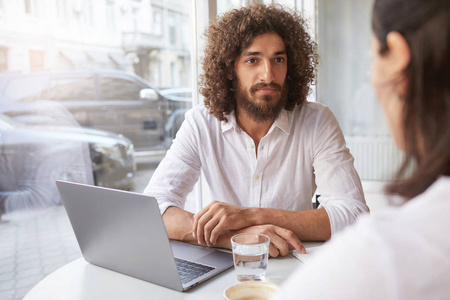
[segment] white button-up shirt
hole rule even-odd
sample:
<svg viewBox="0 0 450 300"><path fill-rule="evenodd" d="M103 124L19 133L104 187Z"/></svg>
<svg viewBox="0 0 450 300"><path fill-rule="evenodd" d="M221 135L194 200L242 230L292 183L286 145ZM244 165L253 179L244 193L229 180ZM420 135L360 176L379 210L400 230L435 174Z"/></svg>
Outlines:
<svg viewBox="0 0 450 300"><path fill-rule="evenodd" d="M312 197L317 187L320 194L320 206L326 210L330 220L332 234L356 220L358 215L368 211L364 198L359 177L353 165L353 158L346 146L344 138L337 121L331 111L321 104L307 102L301 109L297 107L292 111L283 110L258 145L257 155L253 139L237 125L234 112L227 116L228 122L222 122L212 115L204 105L198 105L186 113L186 117L169 151L156 170L144 192L155 197L158 201L161 214L170 206L184 207L187 194L192 191L202 171L211 190L213 199L245 207L274 208L295 211L312 209Z"/></svg>

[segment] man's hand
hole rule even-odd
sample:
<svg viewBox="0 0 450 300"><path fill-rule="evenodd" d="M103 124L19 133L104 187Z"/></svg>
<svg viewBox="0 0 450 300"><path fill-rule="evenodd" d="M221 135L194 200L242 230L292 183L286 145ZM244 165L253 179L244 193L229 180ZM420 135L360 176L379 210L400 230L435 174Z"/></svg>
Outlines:
<svg viewBox="0 0 450 300"><path fill-rule="evenodd" d="M267 235L270 239L270 243L269 252L270 257L285 256L289 253L289 251L294 249L301 253L305 255L306 251L303 245L296 235L291 231L275 225L260 225L258 226L253 226L240 230L235 233L259 233Z"/></svg>
<svg viewBox="0 0 450 300"><path fill-rule="evenodd" d="M238 230L255 224L253 223L252 218L251 208L242 207L217 201L213 201L194 216L193 232L193 236L197 238L199 244L206 244L209 246L215 245L220 234L227 230Z"/></svg>

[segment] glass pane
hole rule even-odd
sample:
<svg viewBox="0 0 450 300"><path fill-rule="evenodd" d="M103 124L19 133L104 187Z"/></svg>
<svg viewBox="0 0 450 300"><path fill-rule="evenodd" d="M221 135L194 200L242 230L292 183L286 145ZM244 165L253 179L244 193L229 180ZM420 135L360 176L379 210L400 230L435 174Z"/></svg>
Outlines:
<svg viewBox="0 0 450 300"><path fill-rule="evenodd" d="M54 182L60 179L137 192L143 191L160 161L164 156L184 119L184 114L192 105L191 42L191 1L179 0L152 1L134 0L76 1L58 0L48 1L0 1L1 26L0 33L0 230L1 267L0 286L0 299L19 299L44 276L81 255ZM45 253L49 255L28 257L26 253ZM12 267L3 273L5 265Z"/></svg>
<svg viewBox="0 0 450 300"><path fill-rule="evenodd" d="M370 68L371 64L370 49L371 30L370 25L372 0L353 1L349 0L340 1L322 0L318 2L318 41L320 60L318 75L317 100L329 106L335 114L346 137L347 145L355 158L355 166L362 180L391 180L402 159L402 153L397 150L390 137L388 128L380 106L377 101L370 79Z"/></svg>

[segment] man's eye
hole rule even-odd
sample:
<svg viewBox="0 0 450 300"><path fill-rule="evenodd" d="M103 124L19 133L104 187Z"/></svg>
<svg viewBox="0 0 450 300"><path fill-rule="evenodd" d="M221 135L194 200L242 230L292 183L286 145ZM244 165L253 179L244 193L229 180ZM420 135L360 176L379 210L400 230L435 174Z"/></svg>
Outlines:
<svg viewBox="0 0 450 300"><path fill-rule="evenodd" d="M284 60L284 58L282 57L278 57L274 60L277 62L283 62Z"/></svg>
<svg viewBox="0 0 450 300"><path fill-rule="evenodd" d="M247 62L252 64L256 62L256 59L250 58L252 59L248 59Z"/></svg>

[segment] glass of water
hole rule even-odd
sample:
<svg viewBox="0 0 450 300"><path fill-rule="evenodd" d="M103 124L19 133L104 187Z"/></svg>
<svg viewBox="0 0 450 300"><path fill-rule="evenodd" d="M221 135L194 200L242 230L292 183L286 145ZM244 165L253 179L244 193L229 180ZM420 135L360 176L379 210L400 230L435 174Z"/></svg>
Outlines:
<svg viewBox="0 0 450 300"><path fill-rule="evenodd" d="M251 280L260 281L264 279L267 268L269 251L270 239L268 236L256 233L244 233L233 236L231 239L234 262L235 269L238 281L247 281Z"/></svg>

